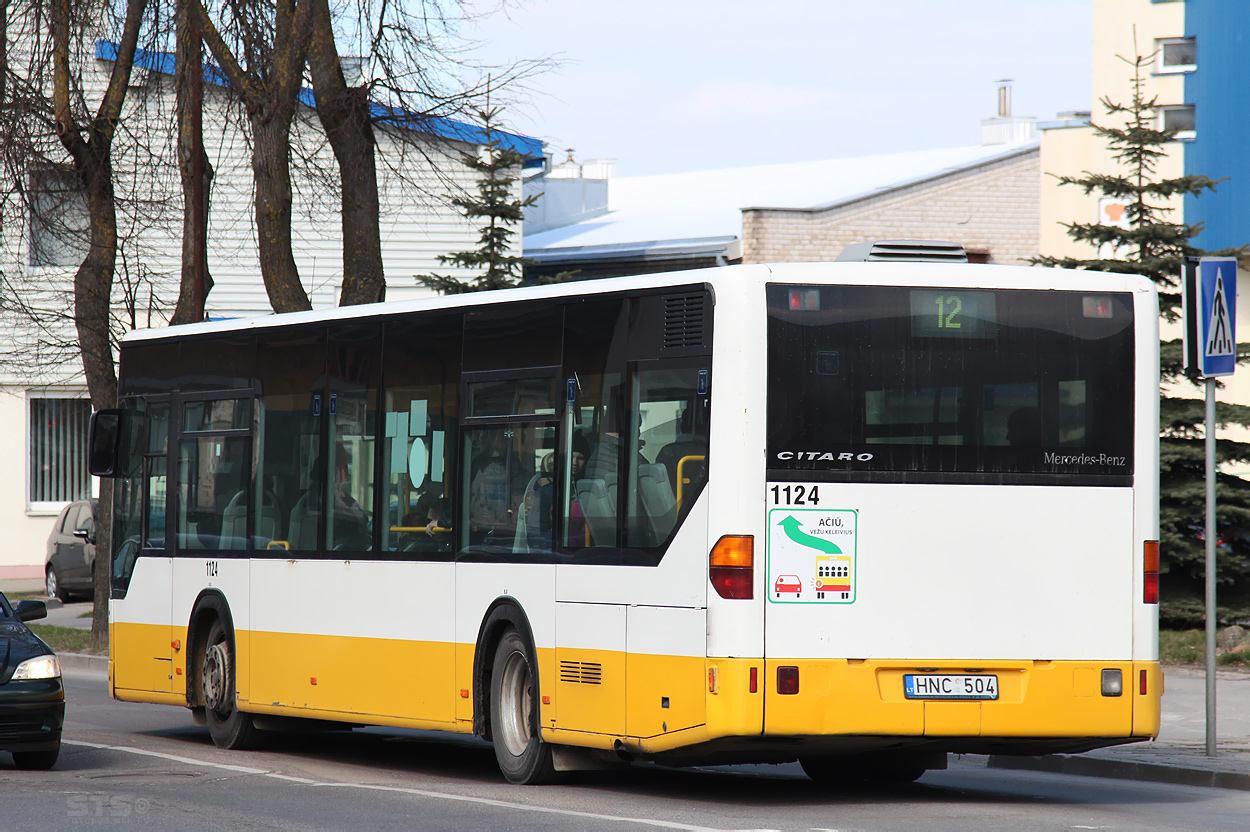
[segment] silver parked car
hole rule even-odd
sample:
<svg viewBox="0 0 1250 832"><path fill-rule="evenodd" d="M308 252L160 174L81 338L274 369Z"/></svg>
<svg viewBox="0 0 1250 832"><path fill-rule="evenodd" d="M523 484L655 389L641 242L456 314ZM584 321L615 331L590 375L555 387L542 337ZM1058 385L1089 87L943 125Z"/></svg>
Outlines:
<svg viewBox="0 0 1250 832"><path fill-rule="evenodd" d="M84 499L70 503L61 513L54 525L47 542L45 574L47 595L65 602L72 595L80 595L90 599L93 589L93 570L95 559L96 519L97 501Z"/></svg>

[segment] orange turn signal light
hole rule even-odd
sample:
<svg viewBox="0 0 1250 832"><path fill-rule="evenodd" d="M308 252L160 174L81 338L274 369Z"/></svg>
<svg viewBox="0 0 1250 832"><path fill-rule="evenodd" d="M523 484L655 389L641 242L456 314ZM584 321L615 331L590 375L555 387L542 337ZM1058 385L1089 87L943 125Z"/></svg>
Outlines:
<svg viewBox="0 0 1250 832"><path fill-rule="evenodd" d="M753 535L725 535L720 538L711 551L710 562L711 566L753 567Z"/></svg>
<svg viewBox="0 0 1250 832"><path fill-rule="evenodd" d="M753 537L749 535L725 535L720 538L711 551L709 559L710 568L709 575L711 583L720 597L727 599L752 599L754 582L753 569Z"/></svg>

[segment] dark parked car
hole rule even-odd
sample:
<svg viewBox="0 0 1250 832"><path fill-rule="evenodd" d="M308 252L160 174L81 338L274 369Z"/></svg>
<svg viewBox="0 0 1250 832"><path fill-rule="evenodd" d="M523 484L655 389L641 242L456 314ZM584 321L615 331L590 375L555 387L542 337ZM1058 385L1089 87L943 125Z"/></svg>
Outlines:
<svg viewBox="0 0 1250 832"><path fill-rule="evenodd" d="M43 601L22 600L14 608L0 592L0 751L11 752L16 768L28 770L50 769L55 763L59 753L65 705L65 697L59 662L53 651L26 626L25 621L44 618L48 612Z"/></svg>
<svg viewBox="0 0 1250 832"><path fill-rule="evenodd" d="M95 554L96 517L97 501L84 499L70 503L59 515L48 538L45 561L46 592L49 597L55 597L64 602L72 595L78 595L88 598L92 597Z"/></svg>

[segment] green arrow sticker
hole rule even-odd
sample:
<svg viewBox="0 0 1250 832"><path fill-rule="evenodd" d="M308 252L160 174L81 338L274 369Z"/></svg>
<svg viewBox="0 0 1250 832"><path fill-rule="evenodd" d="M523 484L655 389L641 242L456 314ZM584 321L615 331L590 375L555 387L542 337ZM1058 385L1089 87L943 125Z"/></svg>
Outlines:
<svg viewBox="0 0 1250 832"><path fill-rule="evenodd" d="M800 522L793 515L788 515L777 524L784 529L787 536L794 542L802 546L815 549L828 554L842 554L842 550L831 541L814 536L802 531Z"/></svg>

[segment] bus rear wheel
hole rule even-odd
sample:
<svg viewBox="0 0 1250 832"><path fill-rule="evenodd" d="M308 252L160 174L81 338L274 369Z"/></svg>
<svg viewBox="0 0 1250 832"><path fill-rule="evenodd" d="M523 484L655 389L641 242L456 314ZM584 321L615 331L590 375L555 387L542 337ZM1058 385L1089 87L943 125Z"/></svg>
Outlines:
<svg viewBox="0 0 1250 832"><path fill-rule="evenodd" d="M258 737L251 715L237 710L235 700L235 688L234 640L231 630L218 618L213 621L206 639L200 676L206 719L213 742L220 747L230 749L245 749L255 747Z"/></svg>
<svg viewBox="0 0 1250 832"><path fill-rule="evenodd" d="M538 731L538 710L535 689L536 668L531 659L532 653L525 641L515 629L508 629L496 648L492 666L490 710L491 736L499 768L509 782L524 785L537 785L557 782L561 777L554 767L551 746L540 738Z"/></svg>

